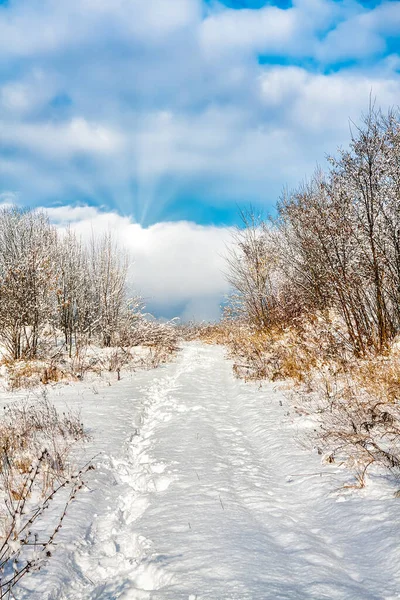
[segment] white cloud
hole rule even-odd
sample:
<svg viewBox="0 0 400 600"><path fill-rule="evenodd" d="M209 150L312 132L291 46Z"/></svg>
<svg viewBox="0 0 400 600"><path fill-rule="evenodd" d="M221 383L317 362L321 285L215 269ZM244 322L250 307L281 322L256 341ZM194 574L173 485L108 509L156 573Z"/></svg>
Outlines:
<svg viewBox="0 0 400 600"><path fill-rule="evenodd" d="M41 110L46 106L57 93L57 78L41 69L34 67L22 76L16 74L2 85L0 83L0 99L1 115L6 114L10 120L22 118Z"/></svg>
<svg viewBox="0 0 400 600"><path fill-rule="evenodd" d="M18 195L14 192L10 191L7 191L0 193L0 206L3 207L10 206L14 205L18 203Z"/></svg>
<svg viewBox="0 0 400 600"><path fill-rule="evenodd" d="M394 1L380 4L371 10L359 7L359 12L340 22L336 28L332 29L322 41L317 52L319 57L324 61L354 59L366 59L377 54L383 54L386 49L386 40L388 36L397 36L400 29L400 2Z"/></svg>
<svg viewBox="0 0 400 600"><path fill-rule="evenodd" d="M124 136L119 132L114 130L110 127L99 123L89 122L84 118L76 117L65 123L55 123L49 122L29 124L25 123L13 124L6 122L0 122L0 135L3 141L52 157L57 156L67 156L82 153L98 155L113 154L124 149Z"/></svg>
<svg viewBox="0 0 400 600"><path fill-rule="evenodd" d="M18 0L9 7L0 5L0 51L11 56L29 57L33 54L43 55L50 52L58 52L97 40L99 31L104 40L112 39L116 33L120 39L127 40L135 38L148 43L153 43L177 34L182 29L201 20L201 0L151 0L151 5L145 0L70 0L64 3L57 0L33 0L27 4Z"/></svg>
<svg viewBox="0 0 400 600"><path fill-rule="evenodd" d="M48 214L50 219L60 227L64 227L73 223L79 224L81 222L92 222L98 220L104 216L107 220L106 228L108 227L110 217L115 215L114 213L103 215L98 208L92 207L86 205L80 206L74 206L64 205L62 206L45 208Z"/></svg>
<svg viewBox="0 0 400 600"><path fill-rule="evenodd" d="M283 10L271 5L257 11L248 9L239 11L231 9L225 10L209 16L204 22L201 29L201 42L207 54L213 56L233 52L242 51L261 52L272 51L273 53L285 51L290 42L296 34L296 14L294 10Z"/></svg>
<svg viewBox="0 0 400 600"><path fill-rule="evenodd" d="M335 26L337 20L344 21L351 17L355 4L347 3L339 4L330 0L296 0L290 8L280 8L269 3L258 9L244 9L240 10L225 8L210 14L204 21L201 27L200 34L201 43L206 54L211 57L238 54L260 54L276 56L303 57L313 57L318 47L320 39L324 37L326 31Z"/></svg>
<svg viewBox="0 0 400 600"><path fill-rule="evenodd" d="M0 7L0 64L3 74L0 83L0 142L5 151L0 160L0 172L3 188L17 191L23 203L87 201L108 205L152 222L169 217L168 207L186 201L185 216L192 217L191 202L210 206L249 202L273 204L285 184L292 185L312 171L315 163L348 139L348 117L356 120L368 104L370 91L384 108L398 102L400 81L398 53L384 59L379 53L386 35L394 35L399 25L399 2L384 2L371 10L354 1L338 2L331 0L295 0L289 10L267 5L258 10L233 10L214 2L207 11L201 0L40 0L15 0ZM258 52L276 60L293 60L313 67L259 65ZM355 68L339 68L330 61L370 57L373 47L374 64L362 62Z"/></svg>
<svg viewBox="0 0 400 600"><path fill-rule="evenodd" d="M30 102L26 86L21 83L16 83L14 84L10 83L10 84L3 86L0 91L0 96L2 105L7 109L18 112L25 112L29 108Z"/></svg>
<svg viewBox="0 0 400 600"><path fill-rule="evenodd" d="M219 305L228 290L228 285L223 274L225 266L224 254L231 235L230 229L198 225L188 222L169 222L159 223L147 228L115 213L103 212L88 206L75 207L69 206L48 209L48 213L52 221L63 229L67 224L85 239L96 233L111 231L122 247L128 250L132 259L131 276L132 291L136 291L148 300L150 308L155 307L162 317L164 313L171 317L171 308L176 306L185 307L180 315L187 319L217 319L219 311Z"/></svg>
<svg viewBox="0 0 400 600"><path fill-rule="evenodd" d="M305 131L309 136L325 137L331 142L336 136L345 142L348 131L348 119L357 120L362 112L368 108L369 96L377 97L379 103L385 107L396 105L400 94L400 78L393 76L380 77L379 74L366 74L354 71L325 75L308 73L304 68L294 67L273 67L266 70L260 78L261 94L266 105L271 108L280 107L281 116L287 127L299 136Z"/></svg>

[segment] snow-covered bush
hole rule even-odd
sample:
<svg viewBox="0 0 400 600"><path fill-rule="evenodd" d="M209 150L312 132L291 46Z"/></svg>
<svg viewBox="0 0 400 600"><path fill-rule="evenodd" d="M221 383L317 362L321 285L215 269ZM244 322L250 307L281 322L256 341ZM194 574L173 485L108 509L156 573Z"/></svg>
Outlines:
<svg viewBox="0 0 400 600"><path fill-rule="evenodd" d="M140 315L138 319L136 320L134 328L131 330L130 345L135 346L139 345L146 346L161 346L174 350L177 348L178 338L178 333L175 321L161 322L156 320L149 315Z"/></svg>
<svg viewBox="0 0 400 600"><path fill-rule="evenodd" d="M378 466L391 470L398 478L400 471L400 410L398 404L386 400L381 402L367 390L360 386L358 382L347 375L346 377L327 378L325 387L318 392L317 412L319 427L313 438L320 452L328 462L344 463L354 474L356 478L356 485L363 487L368 469Z"/></svg>
<svg viewBox="0 0 400 600"><path fill-rule="evenodd" d="M43 462L48 468L48 474L46 478L46 484L53 484L52 480L60 475L68 475L68 470L70 466L68 461L71 449L77 442L86 438L85 431L78 415L71 412L64 412L61 416L49 401L43 389L39 396L35 395L27 400L18 401L5 405L0 421L0 464L9 466L9 470L2 470L3 484L6 474L8 478L5 487L16 490L16 494L21 485L19 475L25 476L27 467L35 457L39 456L45 447L47 454Z"/></svg>

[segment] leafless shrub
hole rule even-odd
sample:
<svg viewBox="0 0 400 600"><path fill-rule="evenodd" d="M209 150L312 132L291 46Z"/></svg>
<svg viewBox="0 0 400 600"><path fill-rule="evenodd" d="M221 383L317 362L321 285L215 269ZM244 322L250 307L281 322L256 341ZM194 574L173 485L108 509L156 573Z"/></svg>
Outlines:
<svg viewBox="0 0 400 600"><path fill-rule="evenodd" d="M200 340L201 332L206 326L210 325L203 322L199 323L192 321L185 323L180 323L176 325L176 329L178 334L179 339L185 342Z"/></svg>
<svg viewBox="0 0 400 600"><path fill-rule="evenodd" d="M298 320L293 320L289 326L285 327L281 325L261 330L251 327L248 323L237 321L222 323L218 328L218 341L227 345L234 361L234 370L238 376L248 380L261 380L267 378L271 380L291 379L296 383L304 383L313 369L333 357L339 362L343 356L352 357L351 353L346 353L346 349L337 330L337 325L333 325L332 318L322 314L309 315Z"/></svg>
<svg viewBox="0 0 400 600"><path fill-rule="evenodd" d="M12 360L6 359L1 362L7 371L7 378L8 388L13 391L20 389L27 389L35 387L41 383L46 385L50 383L56 383L67 377L66 373L57 362L52 359L48 361L40 360Z"/></svg>
<svg viewBox="0 0 400 600"><path fill-rule="evenodd" d="M68 478L59 479L54 485L42 490L42 477L46 475L49 459L47 451L43 450L37 459L32 462L17 492L8 488L5 491L4 504L7 511L2 514L0 548L0 597L5 599L13 597L13 590L23 577L40 569L52 557L56 537L62 527L69 506L84 485L84 476L92 468L89 464L76 473L72 473ZM49 507L56 502L60 508L54 522L49 527L47 518L45 528L43 518L48 512Z"/></svg>
<svg viewBox="0 0 400 600"><path fill-rule="evenodd" d="M335 381L335 386L329 379L329 386L323 389L316 384L315 388L318 392L318 403L317 418L319 425L316 434L316 441L326 461L345 464L354 473L358 487L364 487L367 472L370 467L375 466L390 470L398 477L400 470L400 410L397 404L390 401L390 399L380 400L371 394L371 391L361 387L350 375L346 374Z"/></svg>
<svg viewBox="0 0 400 600"><path fill-rule="evenodd" d="M13 403L5 407L0 423L0 497L2 501L0 505L0 598L10 598L15 585L27 574L39 569L51 557L56 536L61 528L69 506L84 484L83 479L88 470L92 468L89 464L76 473L70 461L70 453L75 444L87 438L78 414L68 411L60 415L43 393L41 398ZM54 506L53 522L47 516L49 506Z"/></svg>
<svg viewBox="0 0 400 600"><path fill-rule="evenodd" d="M233 321L226 319L224 319L217 323L208 323L204 322L200 323L191 323L182 325L178 327L179 336L184 341L200 341L209 344L225 344L227 345L235 339L242 324L247 330L248 328L247 324L243 325L238 319Z"/></svg>
<svg viewBox="0 0 400 600"><path fill-rule="evenodd" d="M275 318L275 312L278 304L276 280L276 274L277 258L271 246L267 228L261 217L251 211L241 212L242 227L235 230L233 234L232 244L228 246L226 279L235 291L231 297L228 309L232 316L247 320L251 325L259 330L271 326Z"/></svg>
<svg viewBox="0 0 400 600"><path fill-rule="evenodd" d="M126 342L131 346L146 346L151 347L160 346L175 352L178 346L179 334L175 320L164 322L157 321L150 315L142 314L137 316L128 334Z"/></svg>

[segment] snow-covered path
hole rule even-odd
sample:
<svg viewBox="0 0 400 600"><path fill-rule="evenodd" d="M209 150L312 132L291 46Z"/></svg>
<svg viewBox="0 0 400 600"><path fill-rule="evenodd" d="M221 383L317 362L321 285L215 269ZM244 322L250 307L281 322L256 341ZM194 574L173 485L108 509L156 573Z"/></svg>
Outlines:
<svg viewBox="0 0 400 600"><path fill-rule="evenodd" d="M94 439L88 452L103 451L92 486L73 507L63 534L64 540L78 540L60 549L46 571L28 579L24 596L34 600L109 600L113 599L218 600L340 599L385 600L400 598L400 550L396 549L400 531L399 499L381 498L374 490L346 494L335 491L341 482L334 469L320 464L320 458L298 444L295 426L284 396L267 383L262 390L233 378L231 365L224 357L224 349L188 343L174 363L155 371L137 374L108 388L75 388L58 388L58 401L81 406L83 421L92 427Z"/></svg>

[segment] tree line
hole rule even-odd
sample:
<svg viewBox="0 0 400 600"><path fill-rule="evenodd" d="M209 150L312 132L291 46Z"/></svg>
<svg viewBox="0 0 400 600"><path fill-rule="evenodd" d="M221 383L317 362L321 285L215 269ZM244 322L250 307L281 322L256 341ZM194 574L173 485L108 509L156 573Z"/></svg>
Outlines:
<svg viewBox="0 0 400 600"><path fill-rule="evenodd" d="M231 314L245 319L255 327L261 329L292 322L316 311L329 317L333 312L340 317L347 343L355 355L362 356L371 351L383 353L400 330L400 115L398 110L391 110L386 114L372 106L359 125L352 125L351 140L348 148L340 150L337 156L329 158L327 171L317 169L312 177L296 189L284 192L277 206L277 217L265 220L251 211L243 215L244 227L236 230L234 243L228 257L228 278L235 292L229 307Z"/></svg>
<svg viewBox="0 0 400 600"><path fill-rule="evenodd" d="M100 236L92 236L90 243L85 245L71 229L61 234L52 224L44 211L22 209L15 206L7 206L0 209L0 342L13 359L37 357L48 339L62 342L69 354L82 343L97 342L106 347L123 341L138 316L139 300L128 300L126 287L128 268L128 256L118 247L110 232Z"/></svg>

